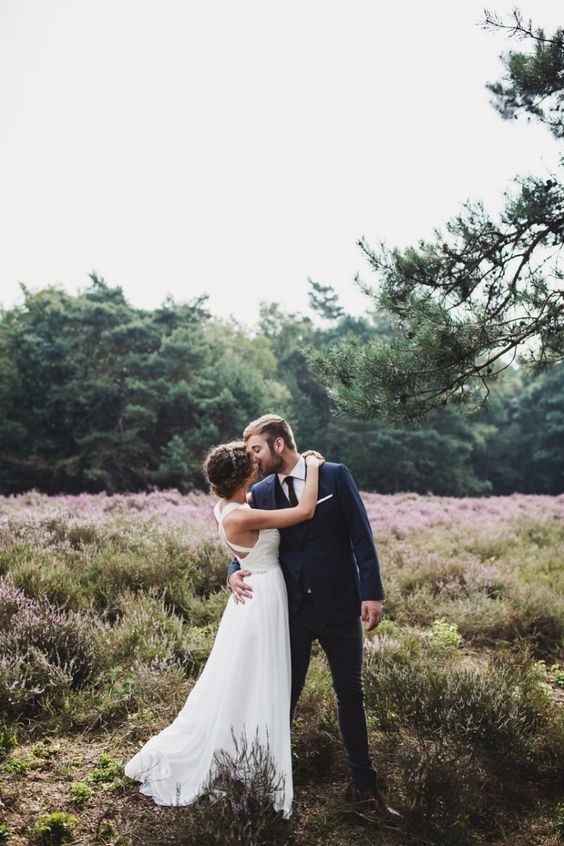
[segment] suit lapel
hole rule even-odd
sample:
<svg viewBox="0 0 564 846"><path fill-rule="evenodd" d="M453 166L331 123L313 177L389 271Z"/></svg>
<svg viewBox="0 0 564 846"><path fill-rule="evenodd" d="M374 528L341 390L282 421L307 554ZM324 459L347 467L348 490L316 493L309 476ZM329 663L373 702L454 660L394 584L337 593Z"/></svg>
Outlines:
<svg viewBox="0 0 564 846"><path fill-rule="evenodd" d="M277 474L274 474L273 479L272 494L273 492L273 503L275 508L285 508L289 507L289 503L285 494L283 491L279 480Z"/></svg>
<svg viewBox="0 0 564 846"><path fill-rule="evenodd" d="M323 465L322 465L319 472L319 486L317 500L321 499L334 492L324 484L324 478ZM302 524L303 532L301 540L301 544L305 544L316 520L322 518L318 516L316 511L312 519ZM306 468L306 477L307 475L307 466Z"/></svg>
<svg viewBox="0 0 564 846"><path fill-rule="evenodd" d="M280 482L278 481L278 477L275 472L273 475L268 478L268 486L267 499L269 508L281 508L281 507L278 501L278 488L280 488Z"/></svg>

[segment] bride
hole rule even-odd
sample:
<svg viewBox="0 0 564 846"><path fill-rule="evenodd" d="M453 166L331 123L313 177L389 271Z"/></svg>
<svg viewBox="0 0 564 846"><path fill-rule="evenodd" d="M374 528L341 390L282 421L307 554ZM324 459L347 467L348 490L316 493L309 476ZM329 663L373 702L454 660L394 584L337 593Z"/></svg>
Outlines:
<svg viewBox="0 0 564 846"><path fill-rule="evenodd" d="M235 754L241 736L255 738L268 750L277 775L272 801L275 809L290 818L293 794L290 735L291 664L286 584L278 560L279 530L313 518L318 492L319 466L324 462L314 454L306 457L308 472L303 496L296 507L272 510L253 509L247 503L247 493L257 476L256 464L242 441L215 446L205 461L204 469L213 491L219 498L214 510L220 538L249 572L254 591L252 602L237 601L232 593L226 604L209 658L180 712L170 725L147 742L125 765L126 775L143 783L139 790L160 805L189 805L200 795L216 770L216 753Z"/></svg>

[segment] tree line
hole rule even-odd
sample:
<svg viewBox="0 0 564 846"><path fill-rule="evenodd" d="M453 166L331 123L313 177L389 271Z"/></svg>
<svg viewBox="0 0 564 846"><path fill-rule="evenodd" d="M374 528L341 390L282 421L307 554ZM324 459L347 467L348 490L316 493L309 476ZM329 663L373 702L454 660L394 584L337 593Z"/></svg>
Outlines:
<svg viewBox="0 0 564 846"><path fill-rule="evenodd" d="M342 343L361 346L378 341L392 343L398 328L376 311L357 318L345 313L331 287L310 281L310 312L291 314L275 303L262 303L258 324L250 328L211 316L204 296L182 304L169 298L156 310L137 309L126 300L122 289L92 273L88 286L76 295L51 286L34 293L23 287L23 303L0 311L0 493L6 495L34 488L48 493L121 492L173 486L184 492L205 487L200 464L211 445L239 436L248 421L270 410L284 415L292 423L300 448L315 447L331 459L347 463L362 488L385 493L408 491L446 495L508 494L514 491L555 494L564 491L564 368L560 366L538 375L512 365L497 379L486 405L472 415L453 404L433 410L419 423L392 424L381 418L368 419L338 410L330 391L320 383L314 363Z"/></svg>

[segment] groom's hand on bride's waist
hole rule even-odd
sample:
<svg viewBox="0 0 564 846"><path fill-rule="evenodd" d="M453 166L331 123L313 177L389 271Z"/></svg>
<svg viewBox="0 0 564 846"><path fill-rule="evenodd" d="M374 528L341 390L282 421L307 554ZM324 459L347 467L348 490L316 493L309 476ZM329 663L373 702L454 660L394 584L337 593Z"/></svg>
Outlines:
<svg viewBox="0 0 564 846"><path fill-rule="evenodd" d="M245 577L251 575L251 571L240 569L233 573L228 580L229 587L234 595L235 601L244 604L245 599L252 599L253 588L244 581Z"/></svg>
<svg viewBox="0 0 564 846"><path fill-rule="evenodd" d="M371 600L366 600L361 603L361 618L367 632L376 627L381 621L384 611L383 601Z"/></svg>

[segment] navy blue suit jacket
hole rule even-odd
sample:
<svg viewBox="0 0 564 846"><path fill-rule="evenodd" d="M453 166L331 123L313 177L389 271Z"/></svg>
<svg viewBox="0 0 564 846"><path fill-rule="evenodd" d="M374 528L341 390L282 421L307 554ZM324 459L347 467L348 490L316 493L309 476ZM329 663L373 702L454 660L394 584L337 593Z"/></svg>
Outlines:
<svg viewBox="0 0 564 846"><path fill-rule="evenodd" d="M310 591L317 618L323 622L340 622L360 616L360 602L366 600L382 600L384 596L378 559L367 514L353 477L345 465L326 462L320 467L318 501L313 519L281 530L279 557L287 586L290 615L300 609L305 594ZM274 509L290 506L282 489L277 474L272 474L254 485L251 490L251 506L263 509ZM241 568L239 562L233 559L228 568L229 575Z"/></svg>

